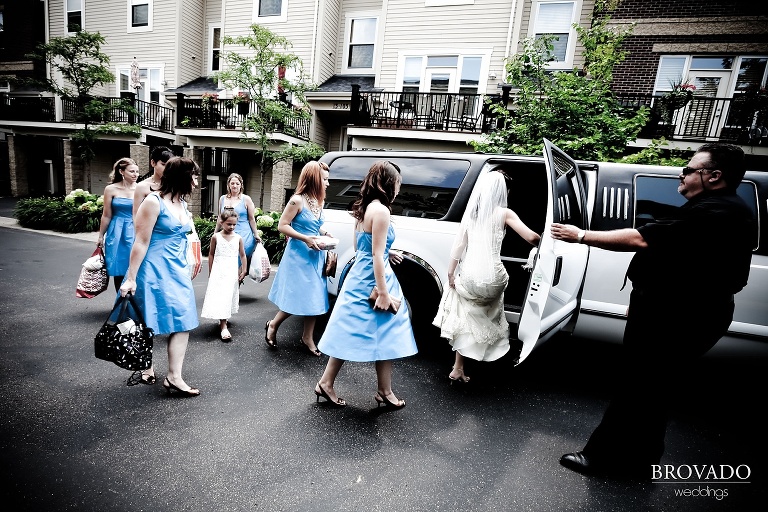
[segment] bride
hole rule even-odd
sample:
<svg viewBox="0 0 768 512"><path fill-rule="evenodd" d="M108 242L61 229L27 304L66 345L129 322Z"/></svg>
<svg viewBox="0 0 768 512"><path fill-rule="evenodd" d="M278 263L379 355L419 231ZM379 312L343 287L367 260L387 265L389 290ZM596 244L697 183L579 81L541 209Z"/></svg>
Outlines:
<svg viewBox="0 0 768 512"><path fill-rule="evenodd" d="M495 170L479 176L462 219L460 229L453 244L448 271L449 286L444 292L433 324L441 329L441 337L448 339L455 352L455 362L449 377L453 381L468 382L470 378L464 374L464 357L480 361L494 361L506 354L510 348L508 336L509 328L503 311L503 296L509 278L500 256L506 225L531 244L537 247L540 236L523 223L515 212L507 207L507 178L501 171Z"/></svg>

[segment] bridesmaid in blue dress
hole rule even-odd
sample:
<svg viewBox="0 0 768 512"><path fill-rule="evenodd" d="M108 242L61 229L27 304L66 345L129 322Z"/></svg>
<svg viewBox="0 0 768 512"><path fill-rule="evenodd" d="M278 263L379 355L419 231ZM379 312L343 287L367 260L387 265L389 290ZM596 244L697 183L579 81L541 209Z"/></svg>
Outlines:
<svg viewBox="0 0 768 512"><path fill-rule="evenodd" d="M139 207L135 221L136 235L130 257L130 262L120 292L124 296L131 291L134 295L148 327L153 329L156 335L170 334L168 342L168 373L162 384L170 395L173 390L186 397L198 396L201 391L188 385L182 377L182 368L190 331L199 325L193 286L187 268L187 234L192 228L192 219L187 209L185 198L190 194L197 183L198 167L192 159L174 156L167 162L158 191L149 194ZM144 371L141 378L142 383L155 384L154 367Z"/></svg>
<svg viewBox="0 0 768 512"><path fill-rule="evenodd" d="M287 244L268 297L279 309L274 318L265 324L265 340L270 348L275 348L277 344L276 334L282 322L292 315L304 316L303 334L300 340L315 357L321 355L314 342L314 328L316 321L316 316L324 314L329 310L327 287L327 278L322 275L325 253L323 244L317 240L318 236L324 235L331 236L322 226L324 219L322 210L328 185L329 173L327 164L312 161L306 164L301 172L294 195L290 198L279 220L278 230L288 238Z"/></svg>
<svg viewBox="0 0 768 512"><path fill-rule="evenodd" d="M317 347L330 357L324 372L314 391L318 400L322 397L335 407L343 407L347 403L337 396L334 387L335 380L345 360L364 362L375 361L378 388L374 398L378 404L398 409L406 404L393 393L391 385L392 360L417 354L417 350L407 307L401 288L390 264L402 262L402 256L390 249L395 237L394 229L390 222L390 208L400 189L400 169L391 162L379 161L372 166L363 182L352 212L356 220L355 234L357 251L354 262L343 284L323 335ZM375 285L379 293L373 306L368 300ZM393 314L390 310L399 301L399 306Z"/></svg>
<svg viewBox="0 0 768 512"><path fill-rule="evenodd" d="M257 242L262 242L258 236L255 218L255 206L250 196L244 194L244 181L241 175L232 172L227 179L227 194L221 196L219 202L219 214L223 212L225 208L233 208L238 215L238 222L234 232L239 234L243 240L246 257L247 259L246 268L250 268L250 261ZM216 232L221 231L221 221L219 216L217 219Z"/></svg>
<svg viewBox="0 0 768 512"><path fill-rule="evenodd" d="M134 229L132 211L134 193L139 174L139 168L133 159L127 158L122 158L113 165L113 170L110 176L111 183L105 187L103 198L103 213L101 219L97 246L101 246L104 253L108 275L113 276L115 290L119 289L127 269L130 253L134 238Z"/></svg>

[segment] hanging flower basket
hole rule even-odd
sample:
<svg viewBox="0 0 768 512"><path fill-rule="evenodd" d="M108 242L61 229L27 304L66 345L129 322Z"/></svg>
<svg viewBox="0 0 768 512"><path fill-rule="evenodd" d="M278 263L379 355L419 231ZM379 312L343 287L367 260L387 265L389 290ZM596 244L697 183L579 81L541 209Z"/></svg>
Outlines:
<svg viewBox="0 0 768 512"><path fill-rule="evenodd" d="M692 100L695 87L693 84L686 83L674 84L672 90L664 94L659 100L660 113L663 120L667 123L671 123L673 114L677 110L684 107Z"/></svg>
<svg viewBox="0 0 768 512"><path fill-rule="evenodd" d="M233 97L233 101L237 104L238 110L238 114L244 116L249 114L250 108L250 98L248 94L244 92L239 92Z"/></svg>

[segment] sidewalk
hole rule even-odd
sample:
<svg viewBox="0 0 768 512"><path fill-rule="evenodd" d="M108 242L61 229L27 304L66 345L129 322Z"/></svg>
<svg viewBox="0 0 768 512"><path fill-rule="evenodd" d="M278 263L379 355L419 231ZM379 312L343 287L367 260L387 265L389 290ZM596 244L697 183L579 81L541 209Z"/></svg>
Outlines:
<svg viewBox="0 0 768 512"><path fill-rule="evenodd" d="M91 241L95 244L98 239L98 232L70 233L65 233L48 230L42 230L26 228L19 225L17 220L14 218L0 216L0 227L12 228L31 232L82 240L87 241Z"/></svg>

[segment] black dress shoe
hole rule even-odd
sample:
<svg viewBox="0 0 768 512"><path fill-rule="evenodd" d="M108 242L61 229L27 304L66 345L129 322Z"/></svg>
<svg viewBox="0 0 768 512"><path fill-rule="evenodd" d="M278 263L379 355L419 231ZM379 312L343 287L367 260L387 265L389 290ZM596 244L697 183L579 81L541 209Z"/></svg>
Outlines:
<svg viewBox="0 0 768 512"><path fill-rule="evenodd" d="M651 473L651 463L642 463L637 459L628 459L622 462L616 461L609 464L604 461L597 461L593 458L586 456L582 451L573 453L569 453L562 456L560 460L560 464L569 469L586 475L620 479L641 480L649 480Z"/></svg>
<svg viewBox="0 0 768 512"><path fill-rule="evenodd" d="M597 474L599 472L598 468L593 461L590 460L582 451L573 453L569 453L562 456L560 460L560 464L567 468L580 473L591 475Z"/></svg>

